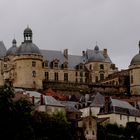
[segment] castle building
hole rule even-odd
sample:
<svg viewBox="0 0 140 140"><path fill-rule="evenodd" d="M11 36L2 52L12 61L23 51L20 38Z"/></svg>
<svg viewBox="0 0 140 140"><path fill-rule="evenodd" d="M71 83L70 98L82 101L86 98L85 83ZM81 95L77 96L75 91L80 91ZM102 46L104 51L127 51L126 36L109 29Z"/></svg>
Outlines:
<svg viewBox="0 0 140 140"><path fill-rule="evenodd" d="M33 31L28 27L23 32L24 40L19 47L15 39L12 42L12 46L7 51L2 41L0 44L0 81L1 87L5 82L9 82L14 87L18 88L37 89L42 89L44 81L71 83L96 83L101 80L105 79L108 75L113 73L117 71L115 64L113 64L107 52L107 49L102 50L96 45L94 49L88 49L82 52L82 55L70 55L67 48L63 52L54 50L42 50L33 43Z"/></svg>

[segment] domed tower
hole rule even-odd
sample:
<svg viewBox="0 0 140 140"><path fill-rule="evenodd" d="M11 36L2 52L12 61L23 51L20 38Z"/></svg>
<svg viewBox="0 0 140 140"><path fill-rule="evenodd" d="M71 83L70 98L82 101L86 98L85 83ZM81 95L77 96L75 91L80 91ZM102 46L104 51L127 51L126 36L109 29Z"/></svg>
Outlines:
<svg viewBox="0 0 140 140"><path fill-rule="evenodd" d="M135 55L132 59L130 63L129 69L130 81L130 90L131 94L136 95L140 95L140 40L139 42L139 53Z"/></svg>
<svg viewBox="0 0 140 140"><path fill-rule="evenodd" d="M93 50L88 49L86 52L87 58L86 67L90 73L90 82L97 82L104 79L110 74L114 71L111 68L112 63L107 53L107 49L101 50L100 50L98 45L96 45Z"/></svg>
<svg viewBox="0 0 140 140"><path fill-rule="evenodd" d="M33 34L31 29L28 26L24 31L23 35L24 37L24 41L18 48L16 52L16 56L14 60L15 64L15 79L13 83L14 88L15 87L35 89L41 89L42 87L42 79L43 75L42 68L42 64L43 58L38 47L33 43L32 38Z"/></svg>
<svg viewBox="0 0 140 140"><path fill-rule="evenodd" d="M12 56L16 55L17 47L17 43L16 39L13 39L12 43L12 47L9 48L6 53L6 56Z"/></svg>

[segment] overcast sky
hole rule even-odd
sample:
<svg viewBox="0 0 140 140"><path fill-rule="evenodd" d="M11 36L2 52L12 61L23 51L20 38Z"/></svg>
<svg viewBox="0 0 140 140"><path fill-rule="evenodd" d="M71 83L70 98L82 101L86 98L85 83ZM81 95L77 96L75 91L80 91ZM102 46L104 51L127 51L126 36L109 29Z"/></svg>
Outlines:
<svg viewBox="0 0 140 140"><path fill-rule="evenodd" d="M100 49L107 48L110 56L113 62L121 69L127 69L133 56L139 51L138 46L138 42L140 39L140 0L0 0L0 40L3 40L7 48L11 47L11 42L15 35L19 46L23 40L23 30L29 25L33 32L33 42L41 49L55 50L59 50L63 51L63 49L67 48L70 54L75 54L80 55L82 51L88 49L93 49L96 44L96 40Z"/></svg>

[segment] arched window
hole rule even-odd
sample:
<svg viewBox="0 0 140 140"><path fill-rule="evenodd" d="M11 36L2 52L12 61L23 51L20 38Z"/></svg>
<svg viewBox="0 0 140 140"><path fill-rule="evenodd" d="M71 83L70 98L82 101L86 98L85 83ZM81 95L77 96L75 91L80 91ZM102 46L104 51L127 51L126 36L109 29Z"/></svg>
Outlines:
<svg viewBox="0 0 140 140"><path fill-rule="evenodd" d="M36 71L32 71L32 77L36 77Z"/></svg>
<svg viewBox="0 0 140 140"><path fill-rule="evenodd" d="M100 80L104 80L104 74L100 74Z"/></svg>

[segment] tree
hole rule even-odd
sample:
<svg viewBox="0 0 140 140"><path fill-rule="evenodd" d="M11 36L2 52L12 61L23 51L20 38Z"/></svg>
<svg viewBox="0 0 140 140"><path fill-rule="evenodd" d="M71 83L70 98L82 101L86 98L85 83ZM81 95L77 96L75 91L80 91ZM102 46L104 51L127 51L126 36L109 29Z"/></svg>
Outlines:
<svg viewBox="0 0 140 140"><path fill-rule="evenodd" d="M15 129L13 129L13 139L16 140L26 140L24 139L32 140L34 137L34 132L31 121L32 119L32 104L27 100L23 98L21 98L21 99L15 102L14 101L13 116L12 120Z"/></svg>
<svg viewBox="0 0 140 140"><path fill-rule="evenodd" d="M11 86L5 85L0 89L0 137L1 139L6 138L10 135L8 134L11 134L12 124L12 117L13 111L12 113L13 107L13 103L12 98L14 97L14 93L13 88L9 87Z"/></svg>

